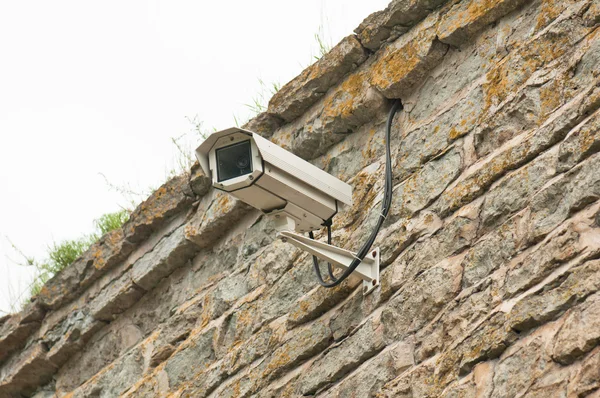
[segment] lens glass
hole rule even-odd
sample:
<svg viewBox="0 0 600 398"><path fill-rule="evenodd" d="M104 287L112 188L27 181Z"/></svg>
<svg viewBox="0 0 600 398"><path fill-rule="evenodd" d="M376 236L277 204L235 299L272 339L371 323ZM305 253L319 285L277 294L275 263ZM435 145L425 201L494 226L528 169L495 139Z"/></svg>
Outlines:
<svg viewBox="0 0 600 398"><path fill-rule="evenodd" d="M219 182L228 180L237 177L252 173L251 142L248 140L225 147L216 150L217 174Z"/></svg>

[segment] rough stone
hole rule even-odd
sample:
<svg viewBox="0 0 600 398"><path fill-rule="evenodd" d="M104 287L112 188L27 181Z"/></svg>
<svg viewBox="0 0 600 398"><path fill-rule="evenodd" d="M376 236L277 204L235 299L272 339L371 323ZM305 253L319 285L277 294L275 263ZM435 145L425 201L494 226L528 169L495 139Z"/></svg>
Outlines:
<svg viewBox="0 0 600 398"><path fill-rule="evenodd" d="M96 280L120 262L124 261L132 251L134 246L124 237L123 229L118 229L110 232L93 245L80 257L69 266L56 275L46 283L37 296L37 301L41 306L52 309L56 309L79 295Z"/></svg>
<svg viewBox="0 0 600 398"><path fill-rule="evenodd" d="M331 343L331 331L326 322L322 321L316 321L315 323L308 325L297 331L291 338L276 349L267 361L261 377L268 380L272 380L316 354L320 352Z"/></svg>
<svg viewBox="0 0 600 398"><path fill-rule="evenodd" d="M435 8L445 3L445 0L393 0L384 10L376 12L367 17L355 30L362 45L371 50L377 50L385 41L392 40L409 30L409 27L420 21L430 13Z"/></svg>
<svg viewBox="0 0 600 398"><path fill-rule="evenodd" d="M319 287L309 293L298 300L298 306L292 309L287 320L289 326L292 327L305 323L317 318L325 313L352 292L353 288L358 285L358 281L353 282L349 280L334 288L330 289L326 289Z"/></svg>
<svg viewBox="0 0 600 398"><path fill-rule="evenodd" d="M556 180L541 191L532 199L531 208L532 212L530 229L533 239L539 239L547 234L568 218L569 214L582 208L600 198L600 154L596 154Z"/></svg>
<svg viewBox="0 0 600 398"><path fill-rule="evenodd" d="M188 176L184 175L169 180L164 185L159 188L145 201L137 207L131 215L129 220L123 227L125 238L132 243L138 243L146 239L152 232L157 230L162 225L177 214L188 210L194 199L188 183Z"/></svg>
<svg viewBox="0 0 600 398"><path fill-rule="evenodd" d="M496 181L510 171L518 168L555 144L564 138L573 127L582 119L581 108L584 98L594 89L590 87L584 90L570 103L563 107L539 128L516 137L494 152L494 156L488 156L472 166L465 172L442 194L432 208L442 216L445 216L475 199L482 194Z"/></svg>
<svg viewBox="0 0 600 398"><path fill-rule="evenodd" d="M444 15L438 28L437 35L442 42L457 46L465 42L484 27L497 20L527 2L529 0L489 0L483 3L481 1L474 0L470 1L463 1L456 4Z"/></svg>
<svg viewBox="0 0 600 398"><path fill-rule="evenodd" d="M600 295L596 294L591 296L583 303L575 308L567 314L565 321L556 337L552 357L554 360L564 365L569 364L576 360L583 355L591 351L600 341Z"/></svg>
<svg viewBox="0 0 600 398"><path fill-rule="evenodd" d="M375 87L387 98L400 98L405 95L432 69L438 64L447 51L447 46L436 40L435 24L438 16L434 14L412 30L410 34L404 35L383 50L373 65L370 74L369 81Z"/></svg>
<svg viewBox="0 0 600 398"><path fill-rule="evenodd" d="M506 315L503 313L496 313L491 316L469 336L458 344L456 348L446 354L452 363L453 356L458 356L459 360L457 369L452 369L450 374L468 374L476 364L484 361L497 358L518 338L517 333L508 326L506 320Z"/></svg>
<svg viewBox="0 0 600 398"><path fill-rule="evenodd" d="M569 273L564 282L554 289L527 297L516 304L509 313L509 321L513 329L520 331L524 331L543 324L556 318L565 311L578 303L583 301L590 295L600 290L600 262L596 261L592 261L582 266L572 269Z"/></svg>
<svg viewBox="0 0 600 398"><path fill-rule="evenodd" d="M459 151L453 149L439 158L426 164L420 171L394 188L394 195L392 201L392 207L389 215L391 220L395 220L399 217L405 217L413 215L433 202L460 173L462 169L462 156Z"/></svg>
<svg viewBox="0 0 600 398"><path fill-rule="evenodd" d="M575 388L575 392L579 397L586 396L596 390L600 390L600 350L597 349L584 359L579 373L576 378Z"/></svg>
<svg viewBox="0 0 600 398"><path fill-rule="evenodd" d="M215 242L225 234L230 228L234 224L250 211L250 206L234 198L223 192L212 190L207 196L203 197L195 214L185 227L185 238L194 243L201 248L207 247Z"/></svg>
<svg viewBox="0 0 600 398"><path fill-rule="evenodd" d="M29 347L18 355L13 357L0 368L0 395L7 396L17 396L23 394L30 394L37 389L37 386L43 385L50 381L54 372L56 371L56 367L45 358L47 350L43 344L38 343Z"/></svg>
<svg viewBox="0 0 600 398"><path fill-rule="evenodd" d="M528 220L527 213L525 212L517 215L510 219L498 228L485 236L469 249L462 264L464 268L463 283L463 287L469 287L474 285L511 260L520 249L524 247L527 236L527 227L526 223Z"/></svg>
<svg viewBox="0 0 600 398"><path fill-rule="evenodd" d="M392 298L382 314L382 322L384 326L384 333L388 341L402 339L421 328L434 318L439 311L454 298L460 289L461 284L462 268L455 262L447 262L422 273L413 281L406 282L398 295Z"/></svg>
<svg viewBox="0 0 600 398"><path fill-rule="evenodd" d="M269 102L268 112L278 116L288 122L300 116L332 87L336 85L344 76L356 68L366 60L368 54L358 41L355 36L347 36L338 44L316 62L307 68L297 77L285 85L273 96Z"/></svg>
<svg viewBox="0 0 600 398"><path fill-rule="evenodd" d="M136 285L149 292L160 280L188 262L198 250L197 246L186 238L187 226L182 226L164 238L155 246L153 250L145 255L134 264L132 269L131 276L132 280Z"/></svg>
<svg viewBox="0 0 600 398"><path fill-rule="evenodd" d="M433 363L424 363L405 372L383 386L382 390L378 393L377 397L388 398L407 398L420 397L418 398L441 396L442 390L441 386L437 385L434 376L435 368Z"/></svg>
<svg viewBox="0 0 600 398"><path fill-rule="evenodd" d="M119 314L129 308L143 296L144 290L135 284L130 273L124 275L103 291L100 294L90 305L90 312L95 320L106 321L111 321Z"/></svg>
<svg viewBox="0 0 600 398"><path fill-rule="evenodd" d="M503 356L495 367L495 373L493 381L494 387L493 396L505 398L513 397L519 392L525 390L533 384L535 379L530 376L537 373L544 366L544 362L541 357L543 353L542 341L538 338L533 340L529 343L524 345L513 353ZM527 372L522 371L527 368Z"/></svg>
<svg viewBox="0 0 600 398"><path fill-rule="evenodd" d="M350 375L330 390L325 391L322 395L325 398L337 398L354 397L358 398L375 396L381 389L384 384L392 379L397 375L414 365L413 348L411 344L401 342L393 346L387 348L372 359L366 362L358 368Z"/></svg>
<svg viewBox="0 0 600 398"><path fill-rule="evenodd" d="M5 317L0 325L0 365L14 352L22 348L25 344L30 335L40 327L40 321L45 317L45 311L35 302L27 305L20 313Z"/></svg>
<svg viewBox="0 0 600 398"><path fill-rule="evenodd" d="M441 155L448 150L449 146L459 138L470 132L476 125L482 111L480 107L474 105L483 102L483 92L479 86L469 92L466 96L448 109L443 110L436 118L434 122L428 123L416 129L394 137L394 143L399 143L398 153L395 161L394 174L399 180L404 180L416 171L424 164ZM396 123L399 127L401 134L404 129L406 123ZM410 116L417 112L413 110Z"/></svg>
<svg viewBox="0 0 600 398"><path fill-rule="evenodd" d="M253 118L242 126L243 129L257 133L266 138L271 137L276 130L284 123L282 119L278 116L268 112L262 112Z"/></svg>
<svg viewBox="0 0 600 398"><path fill-rule="evenodd" d="M138 347L117 360L110 366L106 368L89 381L72 392L72 398L80 398L94 396L101 397L118 396L125 392L132 384L142 376L144 365L141 351L143 347Z"/></svg>
<svg viewBox="0 0 600 398"><path fill-rule="evenodd" d="M210 329L185 342L167 361L164 368L168 376L169 383L169 387L174 389L183 383L189 380L197 373L205 368L214 358L213 338L214 340L215 329Z"/></svg>
<svg viewBox="0 0 600 398"><path fill-rule="evenodd" d="M512 297L541 281L553 271L561 265L572 259L584 250L583 239L580 234L574 227L570 227L563 230L559 231L527 255L515 259L506 275L504 285L504 289L506 297Z"/></svg>
<svg viewBox="0 0 600 398"><path fill-rule="evenodd" d="M204 197L212 186L212 180L207 176L205 174L200 166L197 160L191 168L189 180L190 188L195 195L199 197Z"/></svg>
<svg viewBox="0 0 600 398"><path fill-rule="evenodd" d="M525 208L532 196L548 181L553 177L556 171L557 155L557 149L544 154L517 170L504 177L497 185L492 187L486 195L482 206L480 215L481 221L481 228L480 233L484 233L492 231L518 211Z"/></svg>
<svg viewBox="0 0 600 398"><path fill-rule="evenodd" d="M353 335L351 335L337 346L330 349L321 357L317 359L300 379L301 391L303 395L313 394L318 390L328 384L333 383L343 376L359 366L363 362L376 354L383 349L385 345L384 338L384 329L378 316L377 315L367 320Z"/></svg>
<svg viewBox="0 0 600 398"><path fill-rule="evenodd" d="M575 129L568 135L560 146L559 159L559 171L566 171L574 167L579 163L600 150L600 135L598 132L600 129L600 111L597 112Z"/></svg>

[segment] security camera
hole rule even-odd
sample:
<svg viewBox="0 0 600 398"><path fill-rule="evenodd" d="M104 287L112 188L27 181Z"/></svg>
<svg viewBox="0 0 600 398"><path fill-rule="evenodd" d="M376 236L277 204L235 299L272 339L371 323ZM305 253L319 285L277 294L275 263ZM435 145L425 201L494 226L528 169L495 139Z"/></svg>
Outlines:
<svg viewBox="0 0 600 398"><path fill-rule="evenodd" d="M343 206L352 204L352 187L315 166L253 132L238 128L230 128L212 134L197 148L196 155L205 174L211 178L214 187L227 192L264 213L274 215L280 229L294 230L300 234L316 230L327 224L331 219Z"/></svg>
<svg viewBox="0 0 600 398"><path fill-rule="evenodd" d="M393 117L403 106L398 99L391 108L386 127L386 157L385 184L381 210L375 227L362 246L356 253L331 245L332 218L344 205L352 206L352 187L293 154L252 132L238 128L231 128L213 133L196 149L196 155L205 174L211 178L214 187L227 192L264 213L274 215L281 239L312 254L314 267L319 283L326 288L335 287L352 275L363 279L363 293L367 294L374 290L379 284L380 253L378 248L371 248L389 212L393 194L390 140ZM327 226L328 243L314 240L313 231ZM317 258L328 261L329 281L323 280ZM333 265L344 270L341 275L334 275ZM309 236L298 234L308 232Z"/></svg>

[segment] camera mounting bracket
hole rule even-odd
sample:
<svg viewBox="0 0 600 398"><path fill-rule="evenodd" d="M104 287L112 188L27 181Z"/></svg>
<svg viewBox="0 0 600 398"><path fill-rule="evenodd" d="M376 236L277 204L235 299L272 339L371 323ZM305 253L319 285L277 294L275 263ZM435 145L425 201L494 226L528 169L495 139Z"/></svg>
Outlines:
<svg viewBox="0 0 600 398"><path fill-rule="evenodd" d="M324 243L290 231L281 231L277 236L281 238L283 242L287 242L315 256L320 259L328 262L335 266L347 269L356 257L356 253ZM363 280L363 294L366 295L379 286L380 256L379 248L373 248L362 261L351 275L355 275Z"/></svg>

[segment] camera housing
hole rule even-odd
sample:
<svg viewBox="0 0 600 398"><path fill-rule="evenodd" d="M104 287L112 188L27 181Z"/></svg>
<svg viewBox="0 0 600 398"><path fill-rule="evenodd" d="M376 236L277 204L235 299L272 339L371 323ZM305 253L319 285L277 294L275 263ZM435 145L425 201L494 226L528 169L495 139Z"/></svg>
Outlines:
<svg viewBox="0 0 600 398"><path fill-rule="evenodd" d="M230 128L212 134L196 149L196 156L205 174L210 177L215 188L225 191L266 214L274 215L281 229L294 230L299 233L304 233L318 229L335 215L343 206L352 204L352 187L315 166L255 133L239 128Z"/></svg>

